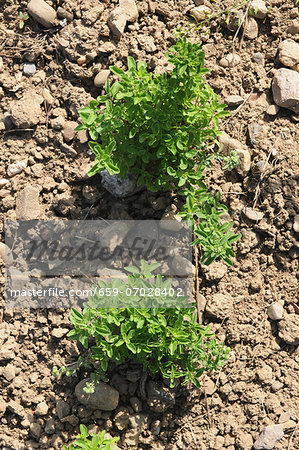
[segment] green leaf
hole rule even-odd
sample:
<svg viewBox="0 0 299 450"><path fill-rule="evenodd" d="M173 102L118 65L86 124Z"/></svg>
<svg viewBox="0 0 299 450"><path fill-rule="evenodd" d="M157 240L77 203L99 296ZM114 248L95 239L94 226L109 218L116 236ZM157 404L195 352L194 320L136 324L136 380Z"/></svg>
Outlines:
<svg viewBox="0 0 299 450"><path fill-rule="evenodd" d="M129 56L127 57L127 61L128 69L131 70L136 70L136 63L133 57Z"/></svg>
<svg viewBox="0 0 299 450"><path fill-rule="evenodd" d="M115 66L110 66L109 68L111 72L112 72L117 75L121 77L124 75L124 71L121 69Z"/></svg>
<svg viewBox="0 0 299 450"><path fill-rule="evenodd" d="M75 325L80 324L84 319L82 315L78 311L73 308L71 308L70 317L70 321Z"/></svg>

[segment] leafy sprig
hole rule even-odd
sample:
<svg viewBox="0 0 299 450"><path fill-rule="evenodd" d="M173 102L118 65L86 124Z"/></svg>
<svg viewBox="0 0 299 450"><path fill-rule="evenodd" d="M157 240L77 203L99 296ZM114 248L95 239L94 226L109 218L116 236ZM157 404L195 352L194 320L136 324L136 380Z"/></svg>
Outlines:
<svg viewBox="0 0 299 450"><path fill-rule="evenodd" d="M80 424L80 435L76 436L76 441L68 446L64 444L62 450L83 450L81 449L88 450L112 450L116 448L113 444L119 440L119 438L106 437L106 431L103 431L99 434L93 433L90 435L85 425Z"/></svg>
<svg viewBox="0 0 299 450"><path fill-rule="evenodd" d="M155 373L159 372L166 378L170 379L170 385L174 387L176 378L183 378L183 384L190 382L199 387L199 378L206 371L210 372L222 366L224 362L228 357L229 349L217 343L208 326L205 327L197 323L196 307L193 303L189 308L174 307L170 308L161 306L148 308L125 307L121 308L116 307L104 308L99 307L99 303L103 300L95 295L89 297L89 302L85 304L82 313L74 309L71 310L70 319L75 328L68 333L69 337L80 342L88 350L91 336L96 344L91 347L91 359L100 363L102 372L107 371L109 359L120 365L128 359L134 359L141 363L144 369ZM137 267L129 267L131 281L140 282L145 281L154 269L147 266L144 271L136 271Z"/></svg>

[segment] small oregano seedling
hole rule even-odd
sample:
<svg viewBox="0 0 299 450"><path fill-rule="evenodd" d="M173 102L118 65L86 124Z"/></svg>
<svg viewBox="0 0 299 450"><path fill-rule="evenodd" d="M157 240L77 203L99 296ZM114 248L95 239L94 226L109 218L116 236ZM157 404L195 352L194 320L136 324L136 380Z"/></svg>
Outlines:
<svg viewBox="0 0 299 450"><path fill-rule="evenodd" d="M80 435L76 436L76 441L68 446L64 444L62 450L115 450L116 446L114 445L120 438L109 438L105 437L107 431L103 431L99 434L93 433L90 435L85 425L80 424Z"/></svg>
<svg viewBox="0 0 299 450"><path fill-rule="evenodd" d="M114 82L110 88L108 79L105 85L106 94L101 96L79 111L82 122L75 130L88 130L92 141L88 143L95 156L95 163L88 175L92 175L106 168L110 174L118 174L121 178L133 173L137 178L137 185L145 185L150 191L182 189L180 193L187 196L187 203L181 215L191 219L195 233L200 237L193 243L200 243L204 251L203 260L207 265L220 256L226 264L232 264L230 257L234 255L231 245L239 236L228 231L233 224L222 226L221 216L227 209L208 193L202 180L204 169L212 166L214 159L223 160L225 168L234 166L237 162L236 155L224 156L216 149L219 145L217 138L221 134L218 129L220 118L230 114L224 110L226 105L219 103L217 96L204 80L203 75L209 71L204 66L204 53L200 45L189 43L183 36L167 53L168 61L174 65L171 73L159 75L148 72L146 63L142 61L136 62L130 55L127 60L128 68L126 72L112 65L109 69L119 77L119 81ZM200 217L195 212L200 210Z"/></svg>
<svg viewBox="0 0 299 450"><path fill-rule="evenodd" d="M70 319L75 328L67 334L71 339L79 341L89 352L89 363L96 371L88 388L88 392L92 391L93 385L107 371L109 359L119 364L127 360L134 359L143 365L143 369L154 373L160 373L164 377L170 379L170 386L174 387L176 378L181 378L184 385L191 381L195 386L199 386L199 378L205 372L210 372L220 368L229 357L229 348L216 342L214 335L209 328L198 324L195 303L188 307L167 307L167 302L173 299L166 288L172 280L164 281L158 274L152 282L152 273L155 268L148 265L143 260L143 271L134 266L126 267L129 272L127 283L120 280L114 280L110 283L99 282L99 289L103 289L103 295L96 294L89 297L89 302L85 303L82 314L73 308L70 315ZM139 295L137 287L149 290L151 287L153 307L143 307L148 298ZM119 305L123 303L126 307L117 306L108 308L101 307L105 293L109 293L109 300L112 304ZM130 287L130 294L125 287ZM159 295L157 293L156 288L159 288ZM111 294L115 289L116 295ZM177 305L181 304L178 298ZM95 369L98 362L98 371ZM93 345L89 347L92 340Z"/></svg>

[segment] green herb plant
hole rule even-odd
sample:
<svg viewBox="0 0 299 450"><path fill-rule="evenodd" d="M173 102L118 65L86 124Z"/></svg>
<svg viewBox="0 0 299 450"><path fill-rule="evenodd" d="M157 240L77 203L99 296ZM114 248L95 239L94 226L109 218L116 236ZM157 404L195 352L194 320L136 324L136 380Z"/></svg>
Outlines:
<svg viewBox="0 0 299 450"><path fill-rule="evenodd" d="M18 17L19 24L19 28L22 29L24 28L25 22L26 21L29 19L29 15L27 13L19 12L19 19Z"/></svg>
<svg viewBox="0 0 299 450"><path fill-rule="evenodd" d="M93 433L90 435L85 425L80 424L80 435L76 436L76 441L68 446L64 444L62 450L83 450L81 449L88 450L113 450L117 447L113 444L119 440L119 438L105 438L106 431L102 431L100 435L95 433Z"/></svg>
<svg viewBox="0 0 299 450"><path fill-rule="evenodd" d="M221 367L229 356L229 348L216 342L214 335L209 328L198 324L195 303L187 307L180 307L182 299L177 299L177 307L173 307L173 300L166 291L163 297L157 296L152 299L152 307L144 307L144 302L134 291L134 287L158 287L163 289L171 284L171 280L164 281L160 275L154 276L154 282L152 272L157 268L156 264L148 265L142 260L142 269L134 266L127 267L128 274L128 284L132 289L132 295L117 294L115 301L116 307L102 308L103 297L96 294L89 297L89 302L85 303L82 313L72 308L70 316L70 320L75 327L67 334L72 339L80 342L89 353L90 362L95 368L97 364L100 372L94 373L87 391L92 393L94 385L102 374L107 372L109 359L119 364L128 360L133 359L143 365L143 369L154 373L160 373L164 377L170 379L170 386L174 387L176 378L181 378L184 385L191 381L195 386L199 386L199 378L205 371L210 372ZM123 281L114 279L111 283L106 284L100 280L99 287L110 292L115 288L121 289ZM132 307L119 307L120 302L126 305L132 305ZM167 307L168 300L172 303L172 307ZM90 348L90 337L94 344ZM109 295L109 301L113 302L113 298Z"/></svg>
<svg viewBox="0 0 299 450"><path fill-rule="evenodd" d="M174 65L171 73L159 75L148 72L144 61L136 62L130 55L127 60L128 68L126 72L112 65L109 69L121 79L110 86L108 79L105 85L105 94L90 102L89 106L83 108L79 111L82 122L75 130L88 130L92 140L88 143L95 156L95 164L88 174L93 175L104 169L123 178L130 174L136 175L138 185L144 185L151 191L174 189L182 189L183 195L194 196L193 201L202 207L202 214L212 214L212 218L205 217L203 223L209 223L202 233L202 225L198 228L196 216L191 217L189 205L184 210L194 223L194 230L201 233L200 242L204 251L203 260L211 262L220 256L227 264L232 264L230 257L234 255L230 245L233 241L232 234L224 232L234 224L222 226L219 213L227 210L206 191L204 196L197 201L202 192L204 184L202 180L204 170L212 165L214 159L223 160L224 156L217 150L219 131L219 119L230 114L224 110L226 105L218 103L217 96L204 80L203 75L209 71L204 66L204 52L199 44L192 44L183 37L167 52L168 61ZM200 183L201 189L196 188Z"/></svg>

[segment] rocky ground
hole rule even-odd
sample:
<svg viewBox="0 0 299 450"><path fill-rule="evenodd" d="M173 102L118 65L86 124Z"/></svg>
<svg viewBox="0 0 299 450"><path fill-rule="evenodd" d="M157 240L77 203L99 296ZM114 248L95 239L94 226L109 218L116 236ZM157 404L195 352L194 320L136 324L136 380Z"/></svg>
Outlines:
<svg viewBox="0 0 299 450"><path fill-rule="evenodd" d="M59 218L63 219L128 218L160 219L169 205L178 205L172 193L153 194L145 192L120 200L113 198L101 185L101 176L86 177L92 161L85 132L74 133L79 109L100 93L109 74L109 64L125 68L127 55L147 62L152 70L162 72L168 69L164 51L175 41L174 32L180 25L194 41L202 41L209 73L206 78L222 100L228 104L232 115L221 122L223 150L237 149L242 162L237 169L224 175L217 166L206 175L212 192L219 190L238 231L243 235L236 247L234 266L228 269L219 261L208 268L201 267L198 275L204 324L210 324L218 338L232 348L230 359L221 372L205 379L201 389L177 387L172 390L141 373L140 367L131 364L109 369L111 390L106 396L114 409L108 412L82 404L80 378L55 380L52 374L53 365L60 366L75 359L81 350L65 336L70 327L67 310L6 310L3 302L0 312L0 445L4 449L60 449L63 443L70 443L78 431L78 423L84 423L92 431L106 429L111 435L121 437L119 448L162 449L252 449L299 449L298 427L299 411L298 380L299 358L298 259L299 207L298 203L299 129L299 9L296 0L252 1L252 14L244 20L247 4L231 10L237 1L178 0L152 1L114 0L31 1L28 6L30 16L20 29L20 12L27 13L27 1L5 0L0 3L1 28L0 32L1 164L0 170L1 232L4 242L4 219ZM204 11L211 17L197 26L192 16L202 21ZM158 398L161 409L157 409L151 399ZM5 271L2 264L2 288L4 284ZM1 243L0 252L3 260L4 247Z"/></svg>

